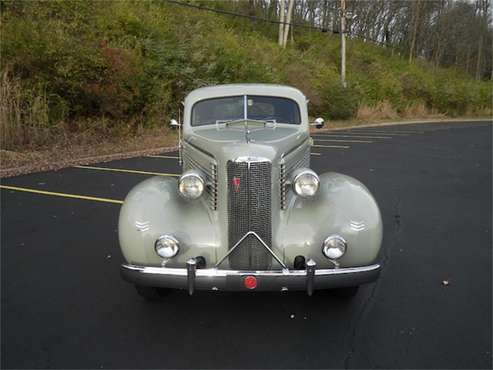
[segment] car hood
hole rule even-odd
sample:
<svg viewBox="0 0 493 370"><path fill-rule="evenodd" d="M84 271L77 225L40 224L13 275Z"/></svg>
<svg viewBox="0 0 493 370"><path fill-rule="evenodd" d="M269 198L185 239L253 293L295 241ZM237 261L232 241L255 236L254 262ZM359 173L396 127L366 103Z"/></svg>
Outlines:
<svg viewBox="0 0 493 370"><path fill-rule="evenodd" d="M249 141L246 140L246 135L245 131L234 128L219 129L215 128L195 130L192 134L183 137L185 141L195 147L215 157L218 162L232 160L239 157L262 157L272 161L279 159L293 148L298 146L305 141L309 139L308 133L301 131L296 127L256 128L248 135Z"/></svg>

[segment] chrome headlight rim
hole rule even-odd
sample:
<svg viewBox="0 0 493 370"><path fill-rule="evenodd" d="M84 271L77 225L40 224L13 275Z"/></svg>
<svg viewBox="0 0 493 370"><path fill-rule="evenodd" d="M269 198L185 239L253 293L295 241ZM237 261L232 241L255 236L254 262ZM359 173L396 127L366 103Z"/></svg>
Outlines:
<svg viewBox="0 0 493 370"><path fill-rule="evenodd" d="M184 199L190 200L194 200L199 198L203 195L206 185L203 174L197 170L189 170L182 174L179 179L178 183L178 187L179 193ZM191 194L190 192L186 192L184 186L185 188L185 182L191 180L189 179L193 179L198 180L199 188L199 192L196 194Z"/></svg>
<svg viewBox="0 0 493 370"><path fill-rule="evenodd" d="M164 234L159 237L156 241L154 247L155 251L160 257L165 258L171 258L175 257L178 253L180 249L180 243L177 238L172 235Z"/></svg>
<svg viewBox="0 0 493 370"><path fill-rule="evenodd" d="M318 175L312 170L307 168L303 168L296 171L293 178L292 182L292 187L295 194L303 198L310 198L316 195L319 189L320 183L320 179ZM303 193L302 190L297 188L298 181L300 181L303 176L311 176L314 181L315 189L311 194Z"/></svg>
<svg viewBox="0 0 493 370"><path fill-rule="evenodd" d="M324 241L322 245L322 252L324 256L331 260L337 260L341 258L346 254L347 250L348 244L345 238L340 235L335 234L333 235L329 235Z"/></svg>

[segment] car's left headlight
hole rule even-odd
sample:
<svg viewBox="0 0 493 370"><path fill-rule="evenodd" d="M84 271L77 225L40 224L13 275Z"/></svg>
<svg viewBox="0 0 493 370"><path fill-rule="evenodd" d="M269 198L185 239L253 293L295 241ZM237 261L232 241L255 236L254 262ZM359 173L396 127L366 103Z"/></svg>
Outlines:
<svg viewBox="0 0 493 370"><path fill-rule="evenodd" d="M202 194L205 187L205 183L204 178L200 171L194 170L189 170L182 174L179 180L179 191L182 196L187 199L193 200L199 198Z"/></svg>
<svg viewBox="0 0 493 370"><path fill-rule="evenodd" d="M310 169L300 169L294 173L294 177L292 183L294 192L299 196L306 198L314 196L318 190L320 181L318 176L315 172Z"/></svg>

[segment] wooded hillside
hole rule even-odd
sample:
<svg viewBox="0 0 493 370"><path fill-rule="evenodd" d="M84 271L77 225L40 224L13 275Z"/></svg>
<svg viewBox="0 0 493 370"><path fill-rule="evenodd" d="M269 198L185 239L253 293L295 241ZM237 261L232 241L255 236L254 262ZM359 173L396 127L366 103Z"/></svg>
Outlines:
<svg viewBox="0 0 493 370"><path fill-rule="evenodd" d="M348 2L348 9L359 16L350 20L347 47L347 89L340 84L340 39L338 34L297 26L295 23L331 29L336 26L335 1L296 1L293 11L294 32L289 34L286 49L278 46L279 24L220 14L161 1L5 1L1 1L1 103L2 149L51 144L60 137L82 132L98 133L96 137L134 135L146 128L162 126L175 116L180 103L188 92L200 86L236 82L282 83L298 87L309 97L311 113L332 119L420 117L432 113L451 115L491 115L492 84L491 80L491 26L481 36L467 28L467 37L483 37L479 77L477 70L477 42L466 39L443 38L446 33L463 36L466 25L452 17L428 27L416 27L413 51L409 51L409 33L403 36L403 26L425 22L428 7L448 3L448 1L418 1L414 11L410 1ZM279 1L256 1L246 2L188 2L194 5L211 7L274 20L279 18ZM453 3L453 14L460 18L469 9L470 3ZM368 3L380 4L383 8L374 14ZM391 22L384 15L392 10L397 13ZM432 27L447 27L447 31L435 33ZM397 9L407 4L407 16ZM453 46L457 49L455 60L450 59Z"/></svg>

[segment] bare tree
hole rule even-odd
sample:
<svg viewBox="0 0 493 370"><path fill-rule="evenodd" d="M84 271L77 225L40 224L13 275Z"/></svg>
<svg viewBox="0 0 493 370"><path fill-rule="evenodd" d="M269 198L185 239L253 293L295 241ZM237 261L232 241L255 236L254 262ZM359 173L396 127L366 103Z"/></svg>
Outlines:
<svg viewBox="0 0 493 370"><path fill-rule="evenodd" d="M289 0L289 3L287 16L286 23L283 35L283 45L282 43L283 48L285 48L287 44L288 34L289 34L290 26L292 15L293 8L294 4L294 0Z"/></svg>
<svg viewBox="0 0 493 370"><path fill-rule="evenodd" d="M280 3L280 8L279 21L281 22L279 25L279 31L278 42L279 46L283 47L284 33L284 27L285 7L285 0L281 0Z"/></svg>

